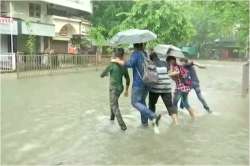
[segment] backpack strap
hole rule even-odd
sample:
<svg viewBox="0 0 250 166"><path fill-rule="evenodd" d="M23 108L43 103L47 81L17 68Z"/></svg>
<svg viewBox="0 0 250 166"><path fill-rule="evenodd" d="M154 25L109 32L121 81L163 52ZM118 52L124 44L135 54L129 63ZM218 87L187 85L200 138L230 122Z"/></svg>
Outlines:
<svg viewBox="0 0 250 166"><path fill-rule="evenodd" d="M148 58L145 52L143 51L139 51L142 56L143 56L143 63L145 63L145 59L144 58ZM139 70L136 66L135 69L139 76L142 81L143 81L143 78L139 71ZM146 64L142 64L144 68L144 66Z"/></svg>
<svg viewBox="0 0 250 166"><path fill-rule="evenodd" d="M143 81L143 79L137 67L135 67L135 69L137 72L141 80Z"/></svg>

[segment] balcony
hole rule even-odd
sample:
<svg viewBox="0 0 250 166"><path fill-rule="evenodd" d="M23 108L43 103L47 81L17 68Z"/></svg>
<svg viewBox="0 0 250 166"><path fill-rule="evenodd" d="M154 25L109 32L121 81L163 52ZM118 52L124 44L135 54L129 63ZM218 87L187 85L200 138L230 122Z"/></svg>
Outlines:
<svg viewBox="0 0 250 166"><path fill-rule="evenodd" d="M92 14L93 11L92 6L91 0L43 0L41 1L56 5L63 7L71 8L73 9L77 9L77 10L86 12L90 14Z"/></svg>

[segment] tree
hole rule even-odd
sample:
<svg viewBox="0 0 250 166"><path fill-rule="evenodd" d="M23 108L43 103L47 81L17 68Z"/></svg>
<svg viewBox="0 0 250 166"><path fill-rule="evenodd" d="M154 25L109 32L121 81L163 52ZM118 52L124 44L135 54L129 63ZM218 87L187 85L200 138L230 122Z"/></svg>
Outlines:
<svg viewBox="0 0 250 166"><path fill-rule="evenodd" d="M93 32L97 32L97 33L106 39L111 38L110 30L121 23L126 17L122 15L118 16L117 15L117 14L122 12L126 12L130 11L131 8L134 3L133 1L93 1L93 14L91 18L91 20L94 29Z"/></svg>
<svg viewBox="0 0 250 166"><path fill-rule="evenodd" d="M248 5L249 7L249 2L245 1L191 1L191 3L187 3L183 4L181 8L182 8L185 13L185 15L188 19L194 26L197 33L193 37L191 41L193 45L197 45L201 50L205 43L212 42L216 39L221 38L233 38L237 40L243 47L246 46L246 41L249 34L249 10Z"/></svg>
<svg viewBox="0 0 250 166"><path fill-rule="evenodd" d="M27 27L28 31L30 34L26 36L22 35L22 40L24 44L24 48L23 49L24 53L30 55L34 54L34 53L36 49L36 36L32 35L31 22L27 21L25 23Z"/></svg>
<svg viewBox="0 0 250 166"><path fill-rule="evenodd" d="M130 12L123 12L116 15L118 16L125 15L126 17L121 24L115 27L111 30L110 35L122 30L130 28L134 28L147 29L152 31L157 34L157 39L151 44L153 45L156 43L165 43L178 44L187 42L191 38L195 31L192 26L188 21L183 14L181 10L178 9L174 4L167 1L153 1L146 0L142 1L136 1L132 8Z"/></svg>

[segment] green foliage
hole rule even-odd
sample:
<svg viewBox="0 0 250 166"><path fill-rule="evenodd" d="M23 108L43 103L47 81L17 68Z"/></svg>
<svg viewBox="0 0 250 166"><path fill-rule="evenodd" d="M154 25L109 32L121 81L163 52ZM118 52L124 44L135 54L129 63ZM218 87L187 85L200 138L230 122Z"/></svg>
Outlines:
<svg viewBox="0 0 250 166"><path fill-rule="evenodd" d="M25 39L25 48L26 48L24 52L27 54L31 55L34 54L34 53L36 49L36 44L35 46L36 42L36 37L33 35L28 35Z"/></svg>
<svg viewBox="0 0 250 166"><path fill-rule="evenodd" d="M249 2L245 1L192 1L192 3L187 3L182 6L182 9L185 10L185 15L194 26L197 32L192 39L192 43L196 45L201 48L205 43L212 42L216 39L220 38L221 39L237 40L242 46L245 46L247 38L249 34Z"/></svg>
<svg viewBox="0 0 250 166"><path fill-rule="evenodd" d="M93 4L93 14L91 18L91 21L93 25L94 29L93 31L96 32L96 30L100 30L98 33L99 37L107 39L111 37L112 34L110 32L115 26L120 24L126 17L127 16L121 15L117 15L117 14L122 12L126 12L130 11L131 8L134 3L133 1L94 1Z"/></svg>
<svg viewBox="0 0 250 166"><path fill-rule="evenodd" d="M96 26L98 27L93 27L91 28L89 33L89 37L93 44L94 45L98 46L102 46L106 44L106 40L103 34L106 30L105 28L101 26Z"/></svg>
<svg viewBox="0 0 250 166"><path fill-rule="evenodd" d="M165 1L148 1L143 1L128 2L120 1L105 1L95 2L94 7L93 23L94 27L91 31L92 37L97 38L102 40L111 38L114 34L122 30L133 28L147 29L155 32L158 36L157 40L149 43L151 46L157 43L169 43L176 44L182 42L188 41L194 32L192 26L186 19L182 13L182 11L175 7L172 3Z"/></svg>
<svg viewBox="0 0 250 166"><path fill-rule="evenodd" d="M193 34L194 30L191 24L187 21L182 12L182 11L177 8L171 3L167 1L148 1L137 1L133 7L130 13L126 13L127 17L120 26L120 29L131 28L147 29L152 31L157 34L157 40L152 43L153 45L157 42L158 43L168 43L177 44L183 42L188 41Z"/></svg>
<svg viewBox="0 0 250 166"><path fill-rule="evenodd" d="M249 1L217 1L213 0L209 1L195 1L191 0L181 1L171 1L163 0L159 1L141 0L134 1L93 1L94 11L92 18L93 28L91 29L90 36L98 45L102 45L116 33L125 29L134 28L147 29L152 31L158 35L157 40L148 43L151 47L158 43L169 43L181 46L186 45L197 46L201 52L205 44L213 42L216 39L231 39L236 40L242 47L246 47L246 42L249 35Z"/></svg>
<svg viewBox="0 0 250 166"><path fill-rule="evenodd" d="M36 49L36 36L32 35L28 35L26 36L22 36L22 40L24 43L24 50L23 50L25 54L31 55L34 54L34 53ZM33 33L32 32L30 25L31 27L31 23L27 21L28 22L25 22L26 25L28 29L29 33Z"/></svg>

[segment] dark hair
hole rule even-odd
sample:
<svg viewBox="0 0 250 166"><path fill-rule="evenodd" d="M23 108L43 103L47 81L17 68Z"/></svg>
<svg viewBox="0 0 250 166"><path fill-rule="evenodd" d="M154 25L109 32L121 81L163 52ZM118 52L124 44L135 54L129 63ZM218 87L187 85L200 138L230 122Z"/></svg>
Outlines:
<svg viewBox="0 0 250 166"><path fill-rule="evenodd" d="M172 56L167 56L166 61L169 62L172 60L176 60L176 58Z"/></svg>
<svg viewBox="0 0 250 166"><path fill-rule="evenodd" d="M122 48L116 48L115 51L115 56L118 57L122 57L124 54L124 49Z"/></svg>
<svg viewBox="0 0 250 166"><path fill-rule="evenodd" d="M137 43L133 44L134 48L137 49L143 49L143 43Z"/></svg>
<svg viewBox="0 0 250 166"><path fill-rule="evenodd" d="M186 63L188 62L188 59L186 58L181 58L180 61L182 61Z"/></svg>
<svg viewBox="0 0 250 166"><path fill-rule="evenodd" d="M156 53L154 52L152 52L149 56L151 61L156 60L154 59L158 57Z"/></svg>

